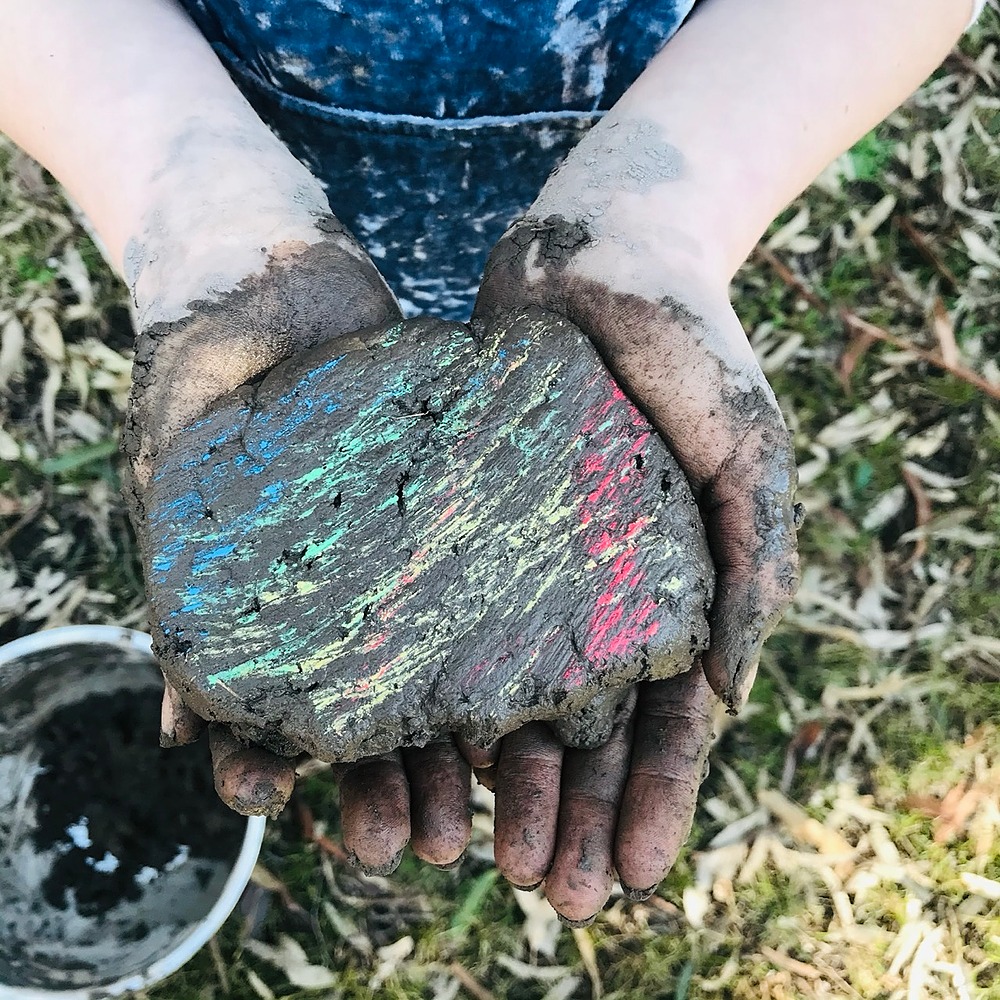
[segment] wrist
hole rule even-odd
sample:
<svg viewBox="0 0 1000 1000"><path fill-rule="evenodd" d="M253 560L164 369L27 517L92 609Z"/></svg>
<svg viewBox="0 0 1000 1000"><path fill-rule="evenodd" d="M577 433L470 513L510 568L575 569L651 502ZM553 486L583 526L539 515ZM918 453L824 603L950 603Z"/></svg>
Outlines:
<svg viewBox="0 0 1000 1000"><path fill-rule="evenodd" d="M501 314L526 299L567 316L582 328L593 326L583 302L613 296L658 309L667 299L703 316L730 310L727 276L712 248L697 237L675 229L667 238L640 225L630 226L627 219L605 212L596 228L590 219L573 219L549 210L557 207L550 201L537 204L510 228L494 250L488 262L477 312L481 318ZM534 214L539 208L549 213L543 216Z"/></svg>
<svg viewBox="0 0 1000 1000"><path fill-rule="evenodd" d="M611 268L624 277L636 271L682 272L725 289L734 271L733 225L724 226L719 218L699 207L709 199L687 157L669 142L665 129L651 119L612 111L592 129L547 182L526 215L540 221L555 215L573 224L586 236L587 252L579 257L591 257L600 268ZM646 284L646 273L639 284Z"/></svg>
<svg viewBox="0 0 1000 1000"><path fill-rule="evenodd" d="M217 301L248 278L263 274L269 262L331 239L355 245L339 225L331 232L329 207L321 185L257 118L221 123L198 119L173 139L161 165L142 187L141 206L129 223L118 249L119 265L136 303L139 328L178 321L191 313L192 302Z"/></svg>
<svg viewBox="0 0 1000 1000"><path fill-rule="evenodd" d="M680 364L676 344L691 336L741 383L754 384L762 378L745 333L729 302L728 284L715 267L706 267L704 256L673 248L659 257L603 239L590 241L584 228L553 215L541 220L527 216L510 228L489 257L474 316L488 325L524 304L535 305L568 318L590 336L613 371L618 357L656 359L654 369L667 354ZM679 342L676 331L686 331Z"/></svg>
<svg viewBox="0 0 1000 1000"><path fill-rule="evenodd" d="M225 396L254 381L281 362L339 336L399 319L399 306L374 264L337 220L330 215L311 221L310 242L300 239L253 246L260 264L229 287L231 276L245 270L244 243L229 257L225 247L211 246L203 258L223 278L198 297L187 301L177 318L168 318L167 307L183 302L162 269L163 257L150 261L148 284L164 289L164 299L146 303L146 322L139 326L133 370L133 383L125 419L124 449L131 465L133 490L141 491L148 482L157 453ZM187 271L187 278L203 273L201 267ZM200 265L202 256L190 258Z"/></svg>

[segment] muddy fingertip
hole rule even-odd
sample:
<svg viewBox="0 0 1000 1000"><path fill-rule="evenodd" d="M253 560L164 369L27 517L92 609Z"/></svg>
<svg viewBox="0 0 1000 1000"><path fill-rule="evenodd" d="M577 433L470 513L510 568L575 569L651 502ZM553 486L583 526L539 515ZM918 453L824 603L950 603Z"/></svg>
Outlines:
<svg viewBox="0 0 1000 1000"><path fill-rule="evenodd" d="M620 882L621 889L626 898L635 902L645 902L654 894L659 884L659 882L645 889L637 889L627 885L625 882Z"/></svg>
<svg viewBox="0 0 1000 1000"><path fill-rule="evenodd" d="M385 877L391 875L399 868L406 848L401 848L390 858L384 862L362 861L354 850L348 850L348 859L350 864L362 874L367 877Z"/></svg>
<svg viewBox="0 0 1000 1000"><path fill-rule="evenodd" d="M247 816L265 816L274 820L282 812L293 792L296 778L294 761L279 757L259 747L245 746L224 727L215 725L210 728L209 735L216 791L224 803L239 814Z"/></svg>

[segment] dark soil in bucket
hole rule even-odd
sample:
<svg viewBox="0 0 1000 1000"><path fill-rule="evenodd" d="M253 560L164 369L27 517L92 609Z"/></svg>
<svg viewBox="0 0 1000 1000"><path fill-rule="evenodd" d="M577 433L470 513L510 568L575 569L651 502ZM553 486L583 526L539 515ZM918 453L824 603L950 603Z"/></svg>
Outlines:
<svg viewBox="0 0 1000 1000"><path fill-rule="evenodd" d="M246 821L222 809L205 810L213 794L210 766L203 745L162 750L156 741L160 699L154 690L96 695L54 712L39 736L40 763L44 770L35 783L38 825L33 839L39 851L54 851L58 857L43 884L44 897L54 907L64 908L71 903L70 891L81 916L96 916L123 901L137 901L150 881L188 858L229 859Z"/></svg>
<svg viewBox="0 0 1000 1000"><path fill-rule="evenodd" d="M181 944L218 901L246 834L246 821L225 808L214 792L207 745L161 751L158 742L161 677L150 655L109 631L109 641L88 640L33 650L0 665L0 996L5 987L50 990L98 988L143 973Z"/></svg>

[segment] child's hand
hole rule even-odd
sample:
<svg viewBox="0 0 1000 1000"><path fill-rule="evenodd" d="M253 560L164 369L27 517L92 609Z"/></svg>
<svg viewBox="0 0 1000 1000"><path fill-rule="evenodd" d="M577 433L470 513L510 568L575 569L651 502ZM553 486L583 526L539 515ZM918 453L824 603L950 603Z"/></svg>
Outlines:
<svg viewBox="0 0 1000 1000"><path fill-rule="evenodd" d="M226 393L255 379L286 358L320 342L369 326L387 322L399 316L398 306L372 262L335 219L318 222L309 241L286 242L272 247L266 266L212 301L193 301L182 319L149 324L139 332L123 445L127 460L126 496L140 545L147 579L155 562L170 555L151 550L146 540L144 494L157 470L157 455ZM245 814L276 814L285 805L294 784L294 762L257 747L245 747L223 729L213 726L211 741L217 788L228 805ZM196 740L203 724L169 685L164 697L161 727L165 746ZM170 275L153 270L145 279L139 314L153 315Z"/></svg>
<svg viewBox="0 0 1000 1000"><path fill-rule="evenodd" d="M713 288L687 260L674 269L658 260L650 248L631 253L615 238L591 236L586 223L551 215L543 220L528 218L511 228L492 253L477 304L477 316L487 321L527 302L566 316L592 338L619 385L658 428L686 474L700 506L717 570L716 596L710 617L711 644L702 664L710 685L733 712L744 703L753 680L762 644L790 602L797 583L795 484L796 471L790 438L776 402L723 288Z"/></svg>
<svg viewBox="0 0 1000 1000"><path fill-rule="evenodd" d="M530 726L502 741L496 773L497 808L496 853L498 867L516 885L545 881L548 900L569 920L587 920L603 906L611 890L613 869L638 897L655 887L672 865L689 829L712 738L713 689L734 712L744 703L755 675L762 644L793 597L797 582L795 468L791 442L775 400L727 298L725 286L703 276L697 260L615 231L612 210L597 212L592 220L573 222L551 210L560 203L550 186L539 201L547 214L517 223L496 247L488 263L475 313L485 322L527 302L566 316L591 336L620 386L659 429L687 476L701 508L717 572L716 594L710 617L711 643L699 666L673 680L640 686L607 747L587 752L565 750L544 726ZM566 210L579 206L579 199L566 197ZM587 191L577 178L567 189Z"/></svg>
<svg viewBox="0 0 1000 1000"><path fill-rule="evenodd" d="M690 671L669 680L640 685L624 704L610 742L595 751L564 748L546 724L534 723L503 739L495 769L496 812L495 853L498 869L517 887L531 887L545 880L545 894L557 912L570 922L588 922L609 899L615 871L630 898L646 899L671 867L688 834L708 756L716 699L697 664Z"/></svg>

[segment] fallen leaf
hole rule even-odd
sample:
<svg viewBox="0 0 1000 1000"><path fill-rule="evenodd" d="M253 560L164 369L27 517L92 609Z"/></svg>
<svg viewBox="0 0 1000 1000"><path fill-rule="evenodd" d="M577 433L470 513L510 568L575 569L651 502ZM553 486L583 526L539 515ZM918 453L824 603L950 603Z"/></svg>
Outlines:
<svg viewBox="0 0 1000 1000"><path fill-rule="evenodd" d="M956 366L960 364L960 355L955 336L954 324L942 299L938 296L934 301L932 313L933 330L938 343L942 359L950 366Z"/></svg>
<svg viewBox="0 0 1000 1000"><path fill-rule="evenodd" d="M573 928L573 936L584 967L591 982L592 1000L601 1000L603 993L603 986L597 962L596 953L592 938L586 928Z"/></svg>
<svg viewBox="0 0 1000 1000"><path fill-rule="evenodd" d="M310 963L304 949L294 939L287 935L282 935L277 946L272 947L256 940L247 940L246 945L247 950L284 972L290 984L300 989L326 989L336 985L337 979L333 972L324 966L314 965Z"/></svg>
<svg viewBox="0 0 1000 1000"><path fill-rule="evenodd" d="M761 803L786 829L793 839L816 848L821 854L832 855L849 855L855 849L839 832L829 829L779 792L772 789L760 789L757 794Z"/></svg>
<svg viewBox="0 0 1000 1000"><path fill-rule="evenodd" d="M554 958L562 927L554 910L539 890L526 891L514 889L513 893L518 906L526 917L521 929L532 953L542 955L550 959Z"/></svg>
<svg viewBox="0 0 1000 1000"><path fill-rule="evenodd" d="M961 879L971 893L992 901L1000 901L1000 882L971 872L961 872Z"/></svg>
<svg viewBox="0 0 1000 1000"><path fill-rule="evenodd" d="M415 945L414 939L407 935L393 943L377 949L379 963L374 974L369 982L369 986L373 993L377 992L385 982L398 972L402 964L413 952Z"/></svg>

